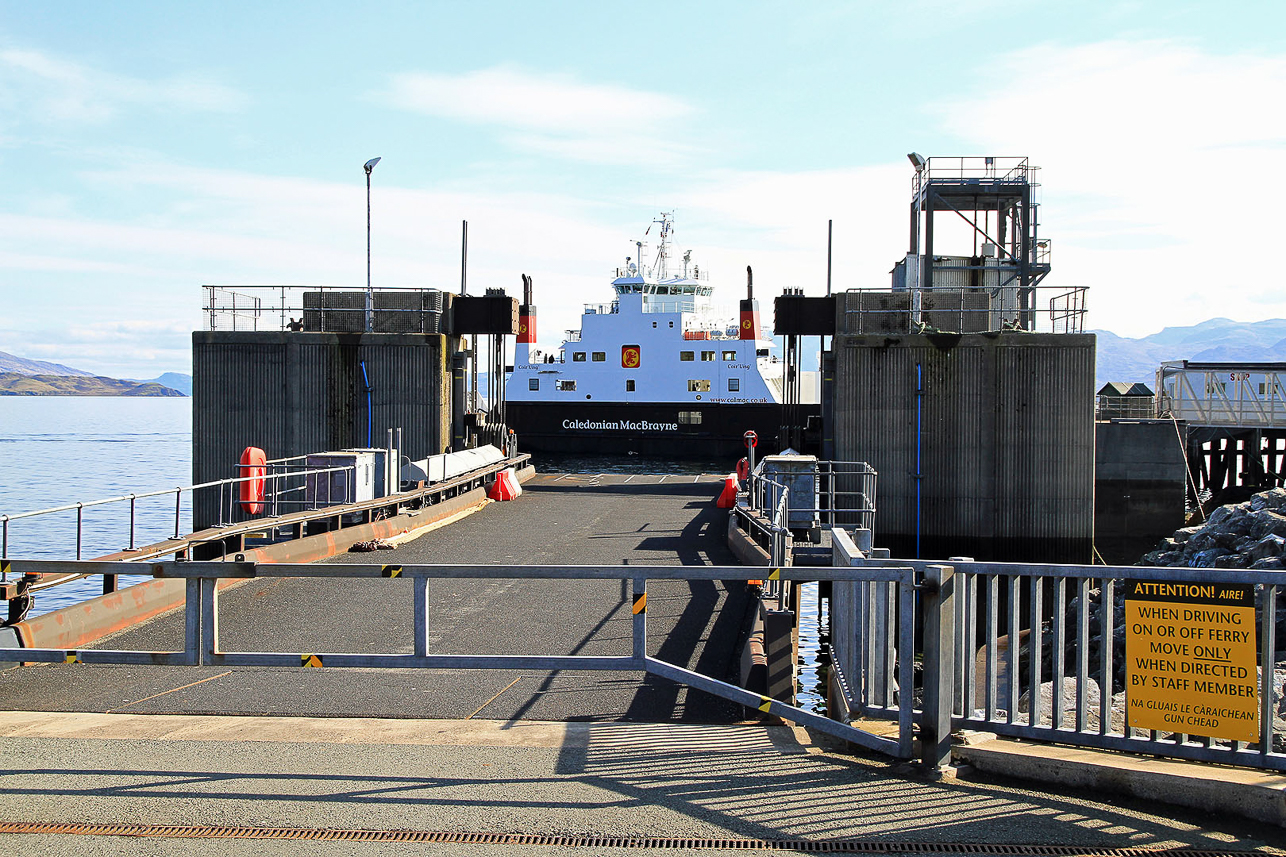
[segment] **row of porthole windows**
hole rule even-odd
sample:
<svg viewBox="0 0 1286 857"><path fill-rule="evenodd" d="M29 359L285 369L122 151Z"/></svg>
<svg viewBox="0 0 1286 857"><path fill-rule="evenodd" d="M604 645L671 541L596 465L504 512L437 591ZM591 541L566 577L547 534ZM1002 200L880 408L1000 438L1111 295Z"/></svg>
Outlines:
<svg viewBox="0 0 1286 857"><path fill-rule="evenodd" d="M606 362L606 352L573 352L572 357L573 362L586 362L587 353L592 362ZM701 352L701 362L714 362L719 352L711 350ZM693 351L680 351L680 362L694 362L697 354ZM736 351L729 350L722 352L722 359L727 362L733 362L738 359Z"/></svg>
<svg viewBox="0 0 1286 857"><path fill-rule="evenodd" d="M692 379L688 381L688 392L709 392L711 388L711 381L707 379ZM556 390L561 391L576 391L576 380L558 380ZM739 392L739 378L728 378L728 392ZM540 391L540 378L530 378L529 383L529 391ZM626 379L626 392L635 392L635 379Z"/></svg>

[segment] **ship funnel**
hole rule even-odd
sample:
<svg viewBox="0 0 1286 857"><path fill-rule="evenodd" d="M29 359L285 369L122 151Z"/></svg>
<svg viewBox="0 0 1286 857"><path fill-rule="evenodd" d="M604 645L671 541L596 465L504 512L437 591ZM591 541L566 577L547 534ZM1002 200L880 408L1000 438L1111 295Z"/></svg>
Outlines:
<svg viewBox="0 0 1286 857"><path fill-rule="evenodd" d="M523 292L523 301L519 308L519 329L518 336L516 341L518 345L533 345L536 341L536 308L533 302L533 279L530 275L522 274ZM520 349L520 353L526 356L525 350Z"/></svg>
<svg viewBox="0 0 1286 857"><path fill-rule="evenodd" d="M753 274L751 266L747 266L747 299L740 301L739 314L740 318L739 329L739 340L758 340L760 336L760 331L758 307L753 295Z"/></svg>

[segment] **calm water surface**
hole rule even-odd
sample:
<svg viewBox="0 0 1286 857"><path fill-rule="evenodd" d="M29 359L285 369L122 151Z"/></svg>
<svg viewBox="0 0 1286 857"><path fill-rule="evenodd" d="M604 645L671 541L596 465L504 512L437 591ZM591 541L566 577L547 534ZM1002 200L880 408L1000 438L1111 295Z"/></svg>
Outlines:
<svg viewBox="0 0 1286 857"><path fill-rule="evenodd" d="M92 500L191 484L191 400L187 398L59 397L0 397L0 514L13 514ZM75 557L77 534L75 510L8 523L8 555L17 558L53 559ZM81 557L94 558L129 546L130 510L128 501L83 510ZM135 545L146 545L174 534L175 499L173 495L136 501ZM101 592L101 578L89 578L38 594L31 616L62 607ZM181 529L190 530L189 496L184 493L180 510Z"/></svg>

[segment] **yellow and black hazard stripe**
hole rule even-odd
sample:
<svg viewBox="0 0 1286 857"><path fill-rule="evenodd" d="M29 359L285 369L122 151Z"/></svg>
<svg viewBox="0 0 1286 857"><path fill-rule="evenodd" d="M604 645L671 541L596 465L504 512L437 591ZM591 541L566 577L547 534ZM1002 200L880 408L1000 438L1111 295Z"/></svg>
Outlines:
<svg viewBox="0 0 1286 857"><path fill-rule="evenodd" d="M323 667L322 659L317 654L301 654L301 666L306 667Z"/></svg>
<svg viewBox="0 0 1286 857"><path fill-rule="evenodd" d="M402 573L403 567L400 565L383 565L381 568L381 573L384 578L398 578Z"/></svg>
<svg viewBox="0 0 1286 857"><path fill-rule="evenodd" d="M0 560L0 573L7 575L12 573L12 563L8 560Z"/></svg>
<svg viewBox="0 0 1286 857"><path fill-rule="evenodd" d="M772 704L774 700L771 698L765 696L761 696L759 705L757 707L758 710L763 713L769 713Z"/></svg>
<svg viewBox="0 0 1286 857"><path fill-rule="evenodd" d="M633 615L646 614L647 594L648 593L644 592L634 596L632 610Z"/></svg>
<svg viewBox="0 0 1286 857"><path fill-rule="evenodd" d="M69 651L65 653L65 664L73 664L82 663L76 651Z"/></svg>
<svg viewBox="0 0 1286 857"><path fill-rule="evenodd" d="M781 568L776 568L771 570L769 575L767 579L771 581L779 581L781 578Z"/></svg>

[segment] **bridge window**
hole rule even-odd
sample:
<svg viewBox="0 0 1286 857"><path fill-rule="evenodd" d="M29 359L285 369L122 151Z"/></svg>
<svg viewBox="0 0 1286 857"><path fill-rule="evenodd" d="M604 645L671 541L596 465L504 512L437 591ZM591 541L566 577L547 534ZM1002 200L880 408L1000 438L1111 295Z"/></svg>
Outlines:
<svg viewBox="0 0 1286 857"><path fill-rule="evenodd" d="M576 380L558 380L558 391L576 391Z"/></svg>
<svg viewBox="0 0 1286 857"><path fill-rule="evenodd" d="M539 378L530 378L529 381L529 390L534 391L539 391Z"/></svg>
<svg viewBox="0 0 1286 857"><path fill-rule="evenodd" d="M635 392L635 379L626 379L626 392Z"/></svg>
<svg viewBox="0 0 1286 857"><path fill-rule="evenodd" d="M680 362L694 362L695 352L691 351L680 351Z"/></svg>
<svg viewBox="0 0 1286 857"><path fill-rule="evenodd" d="M678 411L678 423L685 425L700 425L702 422L702 411Z"/></svg>
<svg viewBox="0 0 1286 857"><path fill-rule="evenodd" d="M713 362L716 358L716 351L702 351L701 358L703 362Z"/></svg>
<svg viewBox="0 0 1286 857"><path fill-rule="evenodd" d="M592 352L592 362L605 362L606 359L605 352Z"/></svg>
<svg viewBox="0 0 1286 857"><path fill-rule="evenodd" d="M585 362L586 358L586 352L573 352L573 362Z"/></svg>
<svg viewBox="0 0 1286 857"><path fill-rule="evenodd" d="M739 392L739 378L728 378L728 392Z"/></svg>
<svg viewBox="0 0 1286 857"><path fill-rule="evenodd" d="M689 392L707 392L710 390L711 382L707 379L701 380L688 380L688 388Z"/></svg>
<svg viewBox="0 0 1286 857"><path fill-rule="evenodd" d="M730 362L737 360L737 354L735 350L730 350L728 351L724 351L722 355L723 360Z"/></svg>

